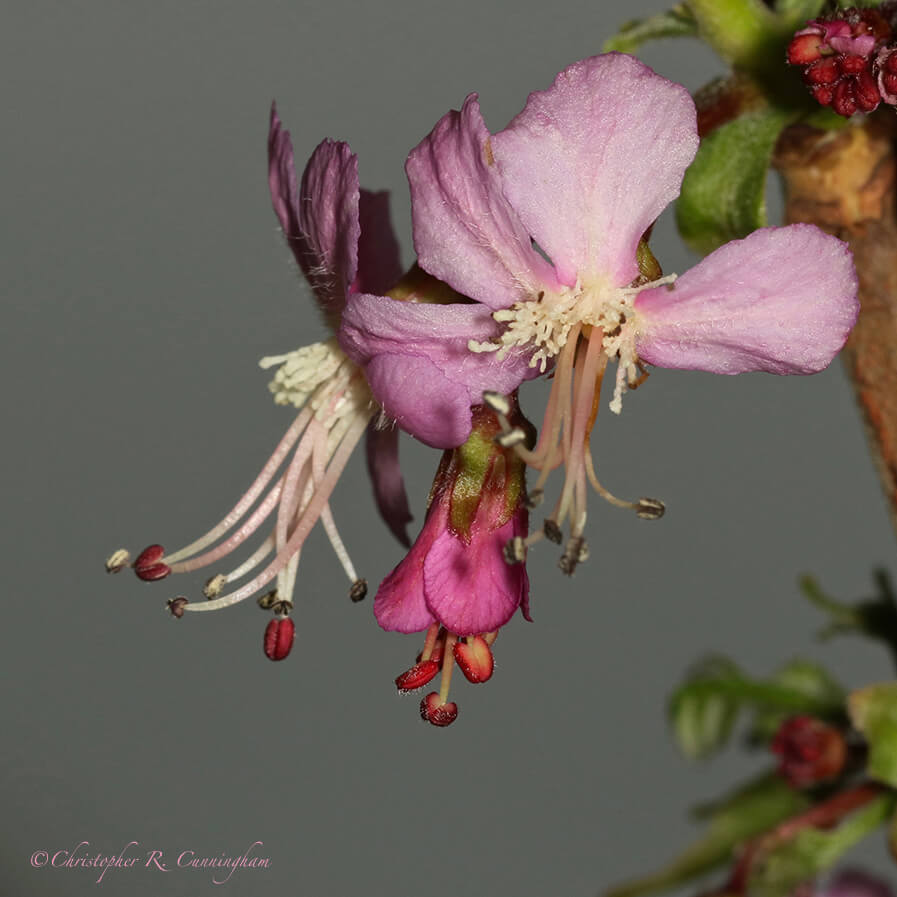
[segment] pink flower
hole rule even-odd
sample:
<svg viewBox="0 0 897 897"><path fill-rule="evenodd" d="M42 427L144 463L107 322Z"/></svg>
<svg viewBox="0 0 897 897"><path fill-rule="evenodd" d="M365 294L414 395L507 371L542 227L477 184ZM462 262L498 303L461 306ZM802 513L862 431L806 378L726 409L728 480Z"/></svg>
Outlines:
<svg viewBox="0 0 897 897"><path fill-rule="evenodd" d="M373 609L381 628L407 633L427 630L425 645L417 664L395 680L400 690L409 691L428 683L442 669L441 691L427 696L420 707L423 717L435 725L448 725L457 715L457 705L447 700L453 665L456 661L470 682L485 682L492 674L491 646L500 627L507 623L519 607L528 620L528 580L524 564L506 562L505 547L526 537L528 516L525 500L524 466L511 448L503 448L494 441L502 433L501 415L517 424L521 419L514 399L503 401L506 414L500 415L482 404L474 409L472 434L463 446L445 453L433 484L425 523L409 553L380 585Z"/></svg>
<svg viewBox="0 0 897 897"><path fill-rule="evenodd" d="M170 553L157 544L145 549L131 565L126 552L116 552L106 565L112 573L130 565L141 580L151 581L217 564L237 549L273 516L269 531L257 549L230 571L213 576L204 588L207 601L189 602L183 596L168 604L174 616L232 606L276 581L276 588L259 599L259 605L277 615L266 630L265 653L272 659L283 659L292 645L293 623L285 618L291 609L300 551L311 529L320 520L349 579L353 601L364 597L367 583L358 577L327 503L348 458L366 431L368 464L379 509L395 535L407 545L406 524L411 518L398 465L398 430L375 426L379 410L363 374L333 338L283 355L261 359L262 368L279 367L270 386L276 403L297 407L296 418L252 485L217 526L184 548ZM358 290L384 291L399 280L398 247L389 223L387 194L359 190L356 157L345 143L324 140L313 153L297 186L291 141L272 106L268 141L269 185L274 208L286 238L328 324L336 332L348 297ZM246 584L227 592L225 587L249 574L274 555Z"/></svg>
<svg viewBox="0 0 897 897"><path fill-rule="evenodd" d="M340 341L347 354L366 369L374 394L392 414L393 388L401 383L414 413L398 420L415 434L417 420L439 420L425 438L434 445L456 446L468 438L474 385L506 394L525 378L553 368L553 387L536 448L516 447L519 457L541 473L531 493L540 495L549 471L564 462L566 480L544 531L553 539L568 520L571 532L561 566L570 573L584 550L587 481L603 496L646 517L659 517L664 507L654 500L625 502L615 498L597 480L588 446L607 362L617 361L611 409L619 413L623 392L644 380L647 364L728 374L759 370L780 374L809 374L825 368L844 343L858 313L856 276L847 245L809 225L763 229L720 248L678 279L663 276L643 237L665 206L675 198L698 145L694 106L688 92L627 55L610 54L579 61L561 72L550 89L531 94L522 112L499 134L489 135L473 93L458 112L449 112L410 154L406 168L411 186L415 245L421 267L475 301L471 304L413 306L362 293L351 295L343 315Z"/></svg>

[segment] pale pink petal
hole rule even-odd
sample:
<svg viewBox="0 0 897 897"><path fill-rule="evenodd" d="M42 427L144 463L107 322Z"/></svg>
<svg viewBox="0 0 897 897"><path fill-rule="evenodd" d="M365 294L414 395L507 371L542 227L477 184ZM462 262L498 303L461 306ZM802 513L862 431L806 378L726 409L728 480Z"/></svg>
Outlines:
<svg viewBox="0 0 897 897"><path fill-rule="evenodd" d="M825 368L844 344L858 314L857 279L848 245L808 224L795 224L787 227L760 229L742 240L724 245L678 279L672 289L660 287L641 292L634 303L638 316L637 354L645 361L662 367L690 369L729 374L760 370L780 374L810 374Z"/></svg>
<svg viewBox="0 0 897 897"><path fill-rule="evenodd" d="M491 141L506 196L531 235L552 260L565 284L607 278L614 287L629 283L637 276L636 247L644 231L679 193L682 178L698 147L694 104L685 88L661 77L633 57L612 53L576 62L558 75L551 89L531 94L522 112Z"/></svg>
<svg viewBox="0 0 897 897"><path fill-rule="evenodd" d="M403 302L380 296L352 293L344 311L339 336L341 346L350 358L364 368L373 393L388 415L395 418L403 429L430 445L441 448L454 447L464 442L470 431L470 405L480 404L483 390L511 393L523 380L537 375L539 369L529 367L527 356L518 351L499 361L495 352L475 353L468 349L469 340L486 341L499 332L486 307L474 303L444 305Z"/></svg>
<svg viewBox="0 0 897 897"><path fill-rule="evenodd" d="M404 547L409 547L411 543L407 533L407 524L413 519L409 507L408 500L399 463L399 430L394 426L377 426L378 422L375 418L369 425L366 437L366 457L368 471L372 482L376 504L381 515L390 530Z"/></svg>
<svg viewBox="0 0 897 897"><path fill-rule="evenodd" d="M423 574L425 559L439 533L445 531L447 525L448 503L436 500L432 505L420 534L407 555L381 583L374 600L374 613L378 623L385 630L407 633L423 631L435 620L425 604Z"/></svg>
<svg viewBox="0 0 897 897"><path fill-rule="evenodd" d="M351 292L382 294L393 287L402 275L399 245L391 223L390 208L390 197L388 191L373 192L361 188L359 205L360 223L360 237L358 245L358 273L350 288Z"/></svg>
<svg viewBox="0 0 897 897"><path fill-rule="evenodd" d="M473 535L468 545L447 529L436 538L425 560L423 573L426 602L433 615L448 630L462 636L490 632L505 624L526 599L528 592L528 582L524 564L506 564L503 555L504 545L517 533L518 525L514 517L491 532L484 527Z"/></svg>
<svg viewBox="0 0 897 897"><path fill-rule="evenodd" d="M492 159L488 131L483 121L475 93L465 99L461 112L450 111L437 124L433 130L408 156L406 170L411 188L414 243L420 265L431 274L449 284L458 291L494 309L510 306L515 302L532 298L546 284L555 284L552 268L532 247L530 237L502 194L500 179Z"/></svg>
<svg viewBox="0 0 897 897"><path fill-rule="evenodd" d="M450 448L462 444L468 437L471 429L470 392L465 384L449 381L429 359L420 356L398 355L377 355L365 365L365 373L370 387L386 414L397 422L398 426L428 445L438 448Z"/></svg>

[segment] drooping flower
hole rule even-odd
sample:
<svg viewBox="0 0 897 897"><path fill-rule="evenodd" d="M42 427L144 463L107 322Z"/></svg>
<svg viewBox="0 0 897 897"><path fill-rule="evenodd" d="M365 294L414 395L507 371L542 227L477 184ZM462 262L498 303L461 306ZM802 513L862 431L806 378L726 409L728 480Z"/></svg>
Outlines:
<svg viewBox="0 0 897 897"><path fill-rule="evenodd" d="M345 355L335 338L285 354L261 359L262 368L279 367L270 386L277 404L294 405L299 412L253 484L217 526L184 548L170 553L157 544L145 549L131 565L126 551L116 552L106 564L112 573L130 565L141 580L152 581L218 564L274 516L267 535L255 551L230 571L213 576L205 586L206 602L189 602L181 596L168 604L174 616L228 607L256 594L276 580L276 588L259 598L259 605L276 613L265 632L264 646L267 657L278 661L289 653L295 631L289 619L301 548L313 526L320 520L351 584L350 597L359 601L366 592L366 582L359 578L338 532L328 500L355 446L367 430L367 457L378 507L394 534L407 545L406 525L411 518L398 465L398 430L376 425L379 408L369 389L363 371ZM357 290L384 291L400 279L398 246L389 223L387 194L359 190L357 159L346 143L324 140L313 153L297 186L291 141L272 106L268 141L269 185L274 208L286 238L330 329L336 332L348 296ZM254 571L269 557L269 562L244 585L223 594L224 588Z"/></svg>
<svg viewBox="0 0 897 897"><path fill-rule="evenodd" d="M525 377L552 370L552 389L536 448L514 447L520 458L541 473L529 495L537 499L551 470L563 463L567 469L561 493L542 530L527 539L529 545L544 534L560 543L562 526L569 520L571 533L560 566L570 574L584 552L587 483L612 502L652 519L663 514L663 504L650 498L628 503L612 496L597 479L589 447L607 361L618 362L611 408L619 413L623 393L645 379L646 364L727 374L754 371L803 375L824 369L843 345L858 313L856 276L847 245L807 224L763 229L718 249L681 277L664 277L644 238L658 215L677 195L698 143L694 105L686 89L661 77L632 57L615 53L586 59L563 70L549 89L531 94L522 112L501 133L489 135L473 93L458 111L449 112L410 155L406 167L411 187L414 240L420 266L477 304L413 307L361 293L350 296L343 317L339 341L353 361L378 372L378 383L413 382L422 369L438 371L438 390L415 391L416 412L427 417L436 405L446 411L435 445L453 446L467 439L471 382L507 393ZM375 396L389 409L389 399L368 376ZM413 418L402 423L415 433Z"/></svg>
<svg viewBox="0 0 897 897"><path fill-rule="evenodd" d="M876 8L853 8L838 10L807 23L806 27L796 32L787 49L787 62L803 68L803 79L813 96L821 105L830 107L841 116L848 117L856 113L872 112L882 101L894 105L897 101L897 63L888 61L893 52L894 29L897 24L897 3L887 2Z"/></svg>
<svg viewBox="0 0 897 897"><path fill-rule="evenodd" d="M421 717L437 726L449 725L457 717L457 705L447 700L455 662L470 682L481 683L491 678L493 666L491 647L500 630L519 608L528 620L528 580L524 564L507 564L504 557L507 543L522 542L528 530L524 464L510 447L500 444L503 428L529 426L517 408L516 397L491 397L499 413L484 405L474 407L471 434L463 445L444 454L432 487L424 526L409 553L381 584L374 601L375 616L383 629L408 633L427 630L424 647L416 664L395 680L400 692L418 690L442 672L440 690L427 695L421 703Z"/></svg>

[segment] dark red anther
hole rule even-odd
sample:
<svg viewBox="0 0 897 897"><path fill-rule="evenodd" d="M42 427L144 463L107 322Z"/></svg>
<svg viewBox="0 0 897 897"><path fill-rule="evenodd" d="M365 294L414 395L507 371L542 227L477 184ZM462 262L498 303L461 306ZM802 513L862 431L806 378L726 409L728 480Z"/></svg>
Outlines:
<svg viewBox="0 0 897 897"><path fill-rule="evenodd" d="M843 771L847 758L847 745L841 732L834 727L810 716L793 716L784 721L780 727L771 744L771 751L780 757L779 770L794 788L804 788L835 778Z"/></svg>
<svg viewBox="0 0 897 897"><path fill-rule="evenodd" d="M897 73L884 72L881 77L882 85L885 91L892 95L897 94ZM889 60L897 58L897 53L889 58Z"/></svg>
<svg viewBox="0 0 897 897"><path fill-rule="evenodd" d="M840 58L840 70L845 75L855 75L867 69L869 65L869 61L866 57L858 55L845 55Z"/></svg>
<svg viewBox="0 0 897 897"><path fill-rule="evenodd" d="M891 51L882 65L882 69L888 74L897 75L897 53Z"/></svg>
<svg viewBox="0 0 897 897"><path fill-rule="evenodd" d="M395 683L399 691L408 692L415 690L427 684L436 676L440 669L439 663L431 659L427 661L419 662L413 667L400 675L395 679Z"/></svg>
<svg viewBox="0 0 897 897"><path fill-rule="evenodd" d="M483 638L479 635L475 637L468 637L466 642L456 641L453 650L454 659L469 682L476 684L486 682L491 678L494 668L493 656L489 646Z"/></svg>
<svg viewBox="0 0 897 897"><path fill-rule="evenodd" d="M138 578L144 581L156 581L167 577L171 572L170 566L160 562L165 552L163 546L154 543L143 550L133 564L134 571Z"/></svg>
<svg viewBox="0 0 897 897"><path fill-rule="evenodd" d="M813 96L821 105L826 106L831 104L833 97L833 91L831 87L823 85L813 88L811 92Z"/></svg>
<svg viewBox="0 0 897 897"><path fill-rule="evenodd" d="M787 50L787 60L790 64L801 65L807 65L821 58L820 45L823 39L821 34L811 34L797 35L790 43Z"/></svg>
<svg viewBox="0 0 897 897"><path fill-rule="evenodd" d="M165 551L163 546L157 544L153 544L144 549L138 556L134 562L133 567L138 568L145 567L153 565L160 561L164 555Z"/></svg>
<svg viewBox="0 0 897 897"><path fill-rule="evenodd" d="M854 92L854 83L853 79L845 79L837 84L834 89L831 107L835 112L844 117L849 117L857 111L858 105Z"/></svg>
<svg viewBox="0 0 897 897"><path fill-rule="evenodd" d="M827 57L819 60L811 64L806 70L804 74L804 79L810 86L826 84L824 85L833 84L841 75L838 59L835 57Z"/></svg>
<svg viewBox="0 0 897 897"><path fill-rule="evenodd" d="M267 625L263 641L265 655L272 661L278 661L287 657L291 650L295 635L295 627L293 622L289 617L273 618Z"/></svg>
<svg viewBox="0 0 897 897"><path fill-rule="evenodd" d="M167 564L158 563L140 568L135 567L135 574L140 580L149 582L160 580L165 578L171 573L171 569Z"/></svg>
<svg viewBox="0 0 897 897"><path fill-rule="evenodd" d="M180 596L173 599L169 599L167 602L167 607L169 611L174 618L179 619L183 617L187 604L189 603L187 598L183 596Z"/></svg>
<svg viewBox="0 0 897 897"><path fill-rule="evenodd" d="M432 692L421 701L420 710L422 719L429 722L434 726L443 727L450 725L457 718L458 710L456 702L441 703L438 693Z"/></svg>
<svg viewBox="0 0 897 897"><path fill-rule="evenodd" d="M881 101L881 97L876 80L868 70L864 70L855 78L854 85L854 94L859 108L864 112L871 112L878 106Z"/></svg>

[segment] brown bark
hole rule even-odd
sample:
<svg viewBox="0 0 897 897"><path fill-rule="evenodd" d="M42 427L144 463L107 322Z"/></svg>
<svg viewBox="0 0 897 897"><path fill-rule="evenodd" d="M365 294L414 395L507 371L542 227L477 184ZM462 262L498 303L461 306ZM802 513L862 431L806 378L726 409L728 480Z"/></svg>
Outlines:
<svg viewBox="0 0 897 897"><path fill-rule="evenodd" d="M870 449L897 531L897 204L894 197L897 180L897 117L889 107L884 115L869 117L866 121L837 132L825 132L800 125L785 130L777 146L774 163L784 177L787 221L812 223L850 243L859 276L861 313L842 356L865 420Z"/></svg>

